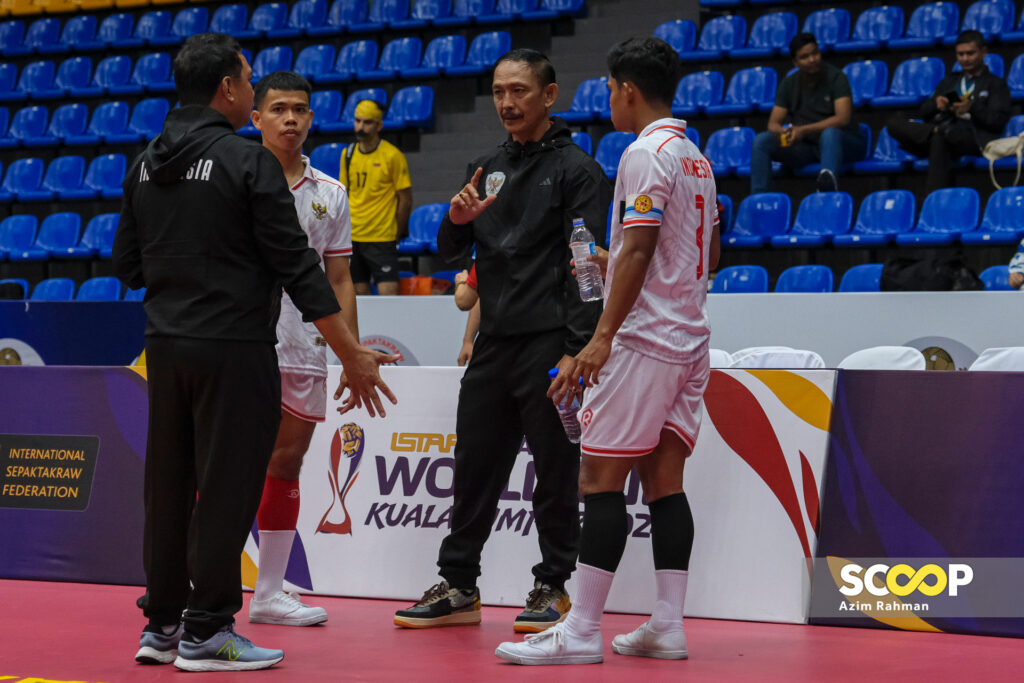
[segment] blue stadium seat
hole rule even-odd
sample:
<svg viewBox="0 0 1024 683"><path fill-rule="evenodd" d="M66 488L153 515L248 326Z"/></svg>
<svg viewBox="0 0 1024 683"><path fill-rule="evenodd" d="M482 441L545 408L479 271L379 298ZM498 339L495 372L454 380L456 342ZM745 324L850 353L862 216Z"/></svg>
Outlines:
<svg viewBox="0 0 1024 683"><path fill-rule="evenodd" d="M784 234L789 229L791 214L791 200L787 194L771 192L748 195L740 204L732 228L721 236L723 245L735 247L760 247L767 243L772 236Z"/></svg>
<svg viewBox="0 0 1024 683"><path fill-rule="evenodd" d="M823 265L796 265L788 268L781 273L776 283L775 293L831 293L834 288L834 277L830 267Z"/></svg>
<svg viewBox="0 0 1024 683"><path fill-rule="evenodd" d="M138 94L144 91L142 86L132 82L132 61L130 57L121 55L107 57L99 62L93 75L91 86L102 88L106 94Z"/></svg>
<svg viewBox="0 0 1024 683"><path fill-rule="evenodd" d="M18 141L25 147L40 147L55 146L59 141L56 137L48 134L47 129L49 117L49 110L44 106L35 106L25 107L17 111L12 118L8 132L9 137Z"/></svg>
<svg viewBox="0 0 1024 683"><path fill-rule="evenodd" d="M326 0L298 0L291 8L285 28L271 30L267 32L267 37L273 40L277 40L297 37L310 30L326 24L327 6Z"/></svg>
<svg viewBox="0 0 1024 683"><path fill-rule="evenodd" d="M984 58L984 63L994 75L1003 78L1005 74L1005 63L1003 59L1000 55L993 53L987 53ZM955 62L951 69L952 72L961 72L962 68L959 62Z"/></svg>
<svg viewBox="0 0 1024 683"><path fill-rule="evenodd" d="M897 6L886 5L867 9L859 15L850 40L841 40L834 45L833 49L838 52L870 52L877 51L891 40L902 36L904 28L904 13L901 7Z"/></svg>
<svg viewBox="0 0 1024 683"><path fill-rule="evenodd" d="M338 53L338 56L332 71L321 75L318 82L323 83L340 83L349 81L353 79L357 71L368 71L373 69L377 63L378 51L377 42L370 40L361 40L345 44Z"/></svg>
<svg viewBox="0 0 1024 683"><path fill-rule="evenodd" d="M557 112L553 116L559 116L569 123L584 123L598 119L603 108L608 107L609 94L606 77L599 77L585 80L577 87L569 111Z"/></svg>
<svg viewBox="0 0 1024 683"><path fill-rule="evenodd" d="M76 212L59 212L48 215L41 224L35 242L35 247L46 251L50 258L60 258L85 257L91 256L90 250L86 249L84 254L78 251L78 243L81 226L81 217Z"/></svg>
<svg viewBox="0 0 1024 683"><path fill-rule="evenodd" d="M400 242L397 248L399 253L409 255L422 254L436 249L437 234L441 223L449 207L449 203L434 203L421 206L413 210L409 222L409 235Z"/></svg>
<svg viewBox="0 0 1024 683"><path fill-rule="evenodd" d="M17 56L30 54L32 52L31 48L25 45L25 35L26 29L24 21L17 19L13 19L0 23L0 52L5 56Z"/></svg>
<svg viewBox="0 0 1024 683"><path fill-rule="evenodd" d="M452 3L448 0L417 0L410 11L408 18L392 22L390 27L397 30L422 29L442 18L449 17Z"/></svg>
<svg viewBox="0 0 1024 683"><path fill-rule="evenodd" d="M45 165L41 159L29 157L17 159L9 165L0 188L0 194L6 193L10 196L20 200L21 194L39 189L43 177Z"/></svg>
<svg viewBox="0 0 1024 683"><path fill-rule="evenodd" d="M454 0L451 13L444 17L439 17L433 20L434 26L466 26L475 22L477 17L493 13L494 0Z"/></svg>
<svg viewBox="0 0 1024 683"><path fill-rule="evenodd" d="M1024 235L1024 187L1005 187L991 194L987 203L981 224L977 230L965 233L960 237L964 245L987 244L1012 244L1018 242Z"/></svg>
<svg viewBox="0 0 1024 683"><path fill-rule="evenodd" d="M687 74L679 82L672 105L673 114L679 117L692 116L705 111L708 106L720 104L724 93L724 76L719 71L700 71Z"/></svg>
<svg viewBox="0 0 1024 683"><path fill-rule="evenodd" d="M61 42L61 20L53 17L38 19L29 26L25 36L25 46L40 54L65 53L69 49L67 45Z"/></svg>
<svg viewBox="0 0 1024 683"><path fill-rule="evenodd" d="M1024 42L1024 10L1022 10L1020 19L1015 29L1003 33L1000 37L1001 42L1007 43Z"/></svg>
<svg viewBox="0 0 1024 683"><path fill-rule="evenodd" d="M945 74L945 65L939 57L921 57L907 60L899 64L896 69L889 89L887 94L874 98L871 103L875 107L900 107L915 106L929 96Z"/></svg>
<svg viewBox="0 0 1024 683"><path fill-rule="evenodd" d="M0 149L6 149L18 147L20 143L18 139L9 137L10 113L8 107L0 107Z"/></svg>
<svg viewBox="0 0 1024 683"><path fill-rule="evenodd" d="M737 169L744 166L749 168L752 144L755 134L751 127L736 127L715 130L708 138L703 151L705 156L711 163L715 176L725 176L736 173Z"/></svg>
<svg viewBox="0 0 1024 683"><path fill-rule="evenodd" d="M258 38L262 35L260 31L248 28L248 10L245 5L237 3L221 6L215 11L210 21L209 31L229 34L240 40L249 40Z"/></svg>
<svg viewBox="0 0 1024 683"><path fill-rule="evenodd" d="M748 0L699 0L699 7L705 7L724 8L737 7L743 5Z"/></svg>
<svg viewBox="0 0 1024 683"><path fill-rule="evenodd" d="M112 136L126 134L131 108L125 101L109 101L100 105L94 110L86 132L86 136L99 136L104 142L112 143ZM67 144L76 145L88 144L84 141L75 136L68 139Z"/></svg>
<svg viewBox="0 0 1024 683"><path fill-rule="evenodd" d="M100 258L107 259L111 258L113 243L119 221L119 214L114 212L96 215L88 222L81 240L80 246L90 249L96 253Z"/></svg>
<svg viewBox="0 0 1024 683"><path fill-rule="evenodd" d="M888 68L886 62L878 60L853 61L842 68L849 81L853 95L853 107L860 107L870 103L873 98L884 95L888 84Z"/></svg>
<svg viewBox="0 0 1024 683"><path fill-rule="evenodd" d="M110 15L104 18L97 31L97 39L103 41L107 47L122 48L130 48L141 47L145 44L144 40L133 35L134 25L134 18L131 14L122 12Z"/></svg>
<svg viewBox="0 0 1024 683"><path fill-rule="evenodd" d="M696 146L700 149L701 145L701 139L699 131L691 126L687 125L685 132L686 137Z"/></svg>
<svg viewBox="0 0 1024 683"><path fill-rule="evenodd" d="M731 78L722 103L708 106L705 110L708 115L736 115L750 113L757 111L770 111L774 104L777 86L777 74L773 68L758 66L737 71Z"/></svg>
<svg viewBox="0 0 1024 683"><path fill-rule="evenodd" d="M140 302L144 301L146 291L145 287L137 289L129 289L125 291L123 301L127 301Z"/></svg>
<svg viewBox="0 0 1024 683"><path fill-rule="evenodd" d="M74 52L97 50L103 49L105 45L104 41L97 39L98 20L95 15L87 14L78 14L68 19L64 25L61 36L61 42Z"/></svg>
<svg viewBox="0 0 1024 683"><path fill-rule="evenodd" d="M960 31L977 30L981 32L987 41L998 40L1001 34L1013 30L1016 10L1013 0L978 0L969 6L964 15ZM948 36L943 39L944 44L952 46L955 42L956 36Z"/></svg>
<svg viewBox="0 0 1024 683"><path fill-rule="evenodd" d="M108 135L105 140L109 144L125 144L142 141L149 141L160 133L163 127L164 120L169 112L170 106L168 100L162 97L142 99L133 108L125 133Z"/></svg>
<svg viewBox="0 0 1024 683"><path fill-rule="evenodd" d="M724 233L731 229L733 216L733 201L728 195L718 194L717 198L721 206L719 215L720 233Z"/></svg>
<svg viewBox="0 0 1024 683"><path fill-rule="evenodd" d="M434 39L429 42L424 52L422 60L418 66L402 69L400 74L402 78L411 79L419 79L436 78L442 75L452 68L462 65L465 61L467 45L465 38L460 35L446 35Z"/></svg>
<svg viewBox="0 0 1024 683"><path fill-rule="evenodd" d="M180 43L193 35L206 32L210 18L209 11L204 7L191 7L180 10L175 16L171 28L171 33Z"/></svg>
<svg viewBox="0 0 1024 683"><path fill-rule="evenodd" d="M18 79L18 67L12 63L0 63L0 101L6 102L23 101L27 99L27 93L17 88L16 83Z"/></svg>
<svg viewBox="0 0 1024 683"><path fill-rule="evenodd" d="M145 44L152 46L160 46L173 45L179 42L178 38L172 34L171 29L173 18L170 12L159 10L145 13L138 20L133 34L135 38L142 39Z"/></svg>
<svg viewBox="0 0 1024 683"><path fill-rule="evenodd" d="M294 63L293 70L302 75L312 82L319 82L320 77L332 72L336 55L334 46L327 44L306 46L298 55Z"/></svg>
<svg viewBox="0 0 1024 683"><path fill-rule="evenodd" d="M612 181L617 177L619 161L626 148L636 139L636 135L630 132L613 131L604 135L599 142L595 151L594 157L604 172Z"/></svg>
<svg viewBox="0 0 1024 683"><path fill-rule="evenodd" d="M882 263L869 263L854 266L847 270L842 277L838 292L880 292L880 283L883 267Z"/></svg>
<svg viewBox="0 0 1024 683"><path fill-rule="evenodd" d="M314 114L312 130L323 130L322 126L326 124L329 128L323 132L330 132L330 126L338 122L343 104L343 97L338 90L322 90L312 92L310 100L310 107ZM327 173L333 176L336 171Z"/></svg>
<svg viewBox="0 0 1024 683"><path fill-rule="evenodd" d="M578 131L571 134L574 143L589 155L593 155L593 141L590 135L585 132L578 132Z"/></svg>
<svg viewBox="0 0 1024 683"><path fill-rule="evenodd" d="M30 289L28 281L22 278L5 278L0 280L0 286L5 286L16 285L20 288L22 293L19 299L27 299ZM4 257L4 252L0 248L0 258ZM9 296L4 298L17 300L18 297L11 297Z"/></svg>
<svg viewBox="0 0 1024 683"><path fill-rule="evenodd" d="M896 235L909 232L913 229L916 206L914 194L906 190L899 189L872 192L861 202L855 225L850 233L833 237L833 245L837 247L879 247L894 240Z"/></svg>
<svg viewBox="0 0 1024 683"><path fill-rule="evenodd" d="M74 96L83 91L89 90L92 73L92 61L89 57L75 56L64 60L57 68L55 79L55 85L65 93ZM94 94L102 94L101 90Z"/></svg>
<svg viewBox="0 0 1024 683"><path fill-rule="evenodd" d="M978 276L984 284L985 291L1016 291L1009 283L1009 265L994 265L983 270Z"/></svg>
<svg viewBox="0 0 1024 683"><path fill-rule="evenodd" d="M1007 83L1011 91L1012 98L1016 100L1024 99L1024 53L1016 57L1012 63L1007 79Z"/></svg>
<svg viewBox="0 0 1024 683"><path fill-rule="evenodd" d="M722 268L717 274L712 282L711 293L767 293L769 280L767 271L764 267L757 265L739 265Z"/></svg>
<svg viewBox="0 0 1024 683"><path fill-rule="evenodd" d="M422 41L416 37L402 37L390 41L384 46L378 63L375 68L365 71L361 70L356 72L356 78L361 81L380 80L388 80L396 78L402 70L418 66L422 55Z"/></svg>
<svg viewBox="0 0 1024 683"><path fill-rule="evenodd" d="M853 199L847 192L818 192L807 196L801 201L791 229L786 234L776 235L771 238L771 245L775 247L814 248L825 246L836 236L849 232L853 216Z"/></svg>
<svg viewBox="0 0 1024 683"><path fill-rule="evenodd" d="M132 74L130 85L140 87L149 92L174 92L175 86L172 75L172 60L169 54L161 52L142 55L136 62Z"/></svg>
<svg viewBox="0 0 1024 683"><path fill-rule="evenodd" d="M285 30L288 16L288 5L282 2L271 2L258 5L253 11L248 24L248 30L257 32L260 37L271 37L269 33ZM300 32L288 37L296 37L302 33Z"/></svg>
<svg viewBox="0 0 1024 683"><path fill-rule="evenodd" d="M383 107L387 105L387 94L383 89L377 88L366 88L351 92L349 95L339 120L344 129L348 130L352 130L354 125L355 109L359 102L366 99L374 100Z"/></svg>
<svg viewBox="0 0 1024 683"><path fill-rule="evenodd" d="M391 23L403 20L408 17L408 0L374 0L367 12L365 21L352 24L347 28L351 32L381 32Z"/></svg>
<svg viewBox="0 0 1024 683"><path fill-rule="evenodd" d="M121 297L121 285L119 280L115 277L94 277L83 282L75 298L76 301L118 301Z"/></svg>
<svg viewBox="0 0 1024 683"><path fill-rule="evenodd" d="M789 42L797 32L798 22L796 15L791 12L775 12L761 15L757 18L752 26L745 46L732 49L728 53L732 59L752 59L784 54L788 55Z"/></svg>
<svg viewBox="0 0 1024 683"><path fill-rule="evenodd" d="M511 34L506 31L492 31L479 34L473 39L468 50L464 65L453 67L447 71L447 75L453 76L476 75L483 74L490 70L499 57L511 49Z"/></svg>
<svg viewBox="0 0 1024 683"><path fill-rule="evenodd" d="M434 90L428 86L410 86L398 90L394 96L383 123L383 130L396 130L407 127L426 128L432 127L434 122Z"/></svg>
<svg viewBox="0 0 1024 683"><path fill-rule="evenodd" d="M744 45L747 29L746 21L742 16L736 15L715 17L704 24L698 44L697 49L680 53L680 58L685 61L701 61L710 62L720 59L727 53Z"/></svg>
<svg viewBox="0 0 1024 683"><path fill-rule="evenodd" d="M883 127L879 135L873 154L866 160L854 162L853 167L855 173L864 175L896 173L910 166L917 158L901 148L895 139L888 133L887 128Z"/></svg>
<svg viewBox="0 0 1024 683"><path fill-rule="evenodd" d="M365 22L367 10L366 0L334 0L327 12L325 21L322 25L307 29L307 35L316 36L337 35L345 31L351 25Z"/></svg>
<svg viewBox="0 0 1024 683"><path fill-rule="evenodd" d="M980 199L977 191L972 188L944 188L932 192L925 198L919 218L913 231L897 235L896 240L897 245L932 246L952 244L961 234L977 229Z"/></svg>
<svg viewBox="0 0 1024 683"><path fill-rule="evenodd" d="M32 99L39 100L59 98L64 95L64 90L55 84L55 65L53 61L43 60L27 64L22 70L18 80L17 88Z"/></svg>
<svg viewBox="0 0 1024 683"><path fill-rule="evenodd" d="M3 174L3 163L0 161L0 175L3 179L0 183L0 201L5 202L10 202L14 200L14 194L6 188L6 178Z"/></svg>
<svg viewBox="0 0 1024 683"><path fill-rule="evenodd" d="M284 45L280 45L264 48L258 52L252 65L253 72L252 81L257 82L270 73L281 70L291 70L293 55L291 48Z"/></svg>
<svg viewBox="0 0 1024 683"><path fill-rule="evenodd" d="M830 8L812 12L805 20L802 28L802 32L809 32L815 35L820 49L823 53L832 49L834 45L849 39L851 19L849 11L844 8Z"/></svg>
<svg viewBox="0 0 1024 683"><path fill-rule="evenodd" d="M907 25L905 35L901 37L895 37L888 42L889 47L895 49L921 49L933 46L948 36L955 36L958 32L960 12L956 3L947 1L929 3L918 6L913 12Z"/></svg>
<svg viewBox="0 0 1024 683"><path fill-rule="evenodd" d="M63 192L73 190L80 187L82 183L86 164L81 156L59 156L49 163L42 182L37 190L27 191L18 195L19 201L52 201L60 197Z"/></svg>
<svg viewBox="0 0 1024 683"><path fill-rule="evenodd" d="M68 139L77 136L84 136L88 125L89 115L88 107L80 103L70 103L59 106L53 113L47 133L65 144L69 144ZM100 144L100 138L96 137L90 140L89 144Z"/></svg>
<svg viewBox="0 0 1024 683"><path fill-rule="evenodd" d="M584 0L540 0L537 9L522 11L521 18L525 21L553 21L561 17L583 17L586 13L586 5Z"/></svg>
<svg viewBox="0 0 1024 683"><path fill-rule="evenodd" d="M312 150L309 156L311 166L333 177L337 177L340 172L340 161L345 149L348 145L341 143L327 143L318 146Z"/></svg>
<svg viewBox="0 0 1024 683"><path fill-rule="evenodd" d="M74 281L69 278L49 278L38 283L33 290L30 299L36 301L72 301L75 289Z"/></svg>
<svg viewBox="0 0 1024 683"><path fill-rule="evenodd" d="M522 13L536 9L538 5L538 0L495 0L493 12L477 17L477 23L486 24L495 24L499 23L506 24L522 18Z"/></svg>
<svg viewBox="0 0 1024 683"><path fill-rule="evenodd" d="M84 183L87 188L97 189L104 199L120 199L123 195L122 187L127 167L127 161L124 154L106 154L94 158L89 164Z"/></svg>
<svg viewBox="0 0 1024 683"><path fill-rule="evenodd" d="M23 214L6 217L0 224L0 253L6 253L7 258L11 261L40 261L48 259L48 252L34 245L38 223L36 216Z"/></svg>
<svg viewBox="0 0 1024 683"><path fill-rule="evenodd" d="M690 20L678 19L664 22L654 29L653 36L663 40L680 53L693 51L696 45L697 29L696 24Z"/></svg>

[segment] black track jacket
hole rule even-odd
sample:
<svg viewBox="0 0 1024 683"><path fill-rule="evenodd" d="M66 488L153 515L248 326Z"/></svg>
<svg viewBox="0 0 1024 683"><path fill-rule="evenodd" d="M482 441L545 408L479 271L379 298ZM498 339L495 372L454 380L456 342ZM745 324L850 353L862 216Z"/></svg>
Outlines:
<svg viewBox="0 0 1024 683"><path fill-rule="evenodd" d="M340 311L337 300L297 218L294 202L278 160L260 144L237 135L225 117L208 106L186 106L169 112L162 131L134 161L125 178L122 212L112 251L116 275L130 288L146 287L147 335L251 341L274 342L282 285L308 322Z"/></svg>
<svg viewBox="0 0 1024 683"><path fill-rule="evenodd" d="M448 260L467 253L475 245L482 334L505 336L566 328L565 355L576 355L591 338L602 310L601 302L583 303L571 272L569 243L573 218L582 217L598 245L606 245L607 214L614 189L596 161L572 142L570 130L558 117L540 141L521 145L510 138L495 150L474 160L467 168L466 183L480 166L483 170L477 194L483 199L497 187L497 199L472 223L455 226L446 215L438 232L439 254Z"/></svg>

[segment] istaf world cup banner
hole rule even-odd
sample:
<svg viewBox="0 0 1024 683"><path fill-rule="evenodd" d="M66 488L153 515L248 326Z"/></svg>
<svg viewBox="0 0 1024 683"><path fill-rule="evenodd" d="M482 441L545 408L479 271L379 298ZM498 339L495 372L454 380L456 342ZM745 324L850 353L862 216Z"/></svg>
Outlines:
<svg viewBox="0 0 1024 683"><path fill-rule="evenodd" d="M838 381L824 497L822 536L818 546L810 623L1024 637L1024 456L1024 428L1019 401L1024 394L1024 373L965 372L951 373L872 371L843 371Z"/></svg>

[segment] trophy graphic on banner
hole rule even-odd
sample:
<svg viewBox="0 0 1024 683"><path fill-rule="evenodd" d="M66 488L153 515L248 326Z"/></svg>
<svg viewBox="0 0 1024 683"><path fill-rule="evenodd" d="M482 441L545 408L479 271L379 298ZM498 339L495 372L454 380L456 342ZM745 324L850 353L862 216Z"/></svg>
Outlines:
<svg viewBox="0 0 1024 683"><path fill-rule="evenodd" d="M332 489L332 501L316 529L316 533L351 534L352 530L351 519L345 504L345 499L358 475L358 468L362 457L365 440L362 428L355 423L347 423L336 431L331 444L328 474L328 479ZM346 472L342 481L342 470Z"/></svg>

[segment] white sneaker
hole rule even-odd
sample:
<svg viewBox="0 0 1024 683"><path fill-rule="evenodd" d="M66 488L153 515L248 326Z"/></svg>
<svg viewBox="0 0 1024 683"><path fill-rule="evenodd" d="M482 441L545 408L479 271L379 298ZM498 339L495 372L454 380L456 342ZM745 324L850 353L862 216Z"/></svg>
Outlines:
<svg viewBox="0 0 1024 683"><path fill-rule="evenodd" d="M257 623L298 626L309 626L327 621L327 612L321 607L315 607L301 603L296 593L282 592L277 593L270 599L258 601L254 599L250 602L249 617L250 622Z"/></svg>
<svg viewBox="0 0 1024 683"><path fill-rule="evenodd" d="M495 652L496 656L508 662L524 665L545 665L601 663L603 659L603 647L600 632L588 639L582 639L566 631L564 621L538 634L527 635L523 642L505 642L499 645Z"/></svg>
<svg viewBox="0 0 1024 683"><path fill-rule="evenodd" d="M688 654L684 629L675 630L663 633L656 632L650 629L649 622L646 622L629 634L618 635L613 639L612 648L615 653L623 655L638 656L666 659L688 659Z"/></svg>

